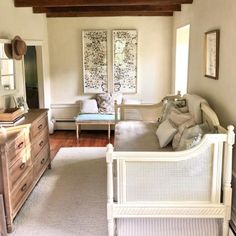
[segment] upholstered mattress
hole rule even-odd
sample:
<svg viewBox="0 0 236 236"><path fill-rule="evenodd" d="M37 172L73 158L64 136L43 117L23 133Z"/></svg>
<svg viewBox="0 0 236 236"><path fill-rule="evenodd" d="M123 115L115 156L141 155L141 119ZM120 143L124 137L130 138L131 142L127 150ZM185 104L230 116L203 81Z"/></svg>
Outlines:
<svg viewBox="0 0 236 236"><path fill-rule="evenodd" d="M146 122L140 121L121 121L116 125L115 132L115 140L114 149L117 151L146 151L144 152L151 151L173 151L172 147L170 144L168 147L164 148L160 148L160 146L156 133L157 127L157 123Z"/></svg>

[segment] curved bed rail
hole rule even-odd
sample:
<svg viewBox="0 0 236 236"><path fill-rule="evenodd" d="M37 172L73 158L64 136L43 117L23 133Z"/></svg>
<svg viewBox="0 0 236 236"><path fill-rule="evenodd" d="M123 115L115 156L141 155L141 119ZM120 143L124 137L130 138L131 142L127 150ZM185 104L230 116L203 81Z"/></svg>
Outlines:
<svg viewBox="0 0 236 236"><path fill-rule="evenodd" d="M235 136L233 126L229 126L227 133L205 135L199 144L195 147L189 150L177 152L117 152L113 150L113 146L109 143L106 156L107 166L107 192L108 196L107 209L108 224L109 236L114 236L114 218L164 218L219 218L223 219L223 236L227 235L231 211L231 201L232 191L231 186L232 164L232 148ZM202 183L206 179L209 184L204 187L200 186L201 191L206 192L203 198L199 195L194 195L199 188L194 188L201 175L202 170L205 177L201 179ZM186 177L194 183L189 190L192 194L190 199L183 197L181 191L186 190L184 185L187 183L182 180ZM115 159L117 163L117 203L114 199L114 177L113 162ZM153 191L155 199L144 200L148 195L143 194L148 189ZM165 201L159 193L154 190L158 190L170 197L169 201ZM163 168L163 163L170 172L160 176L159 173ZM166 181L153 181L149 176L155 176ZM187 170L186 173L184 171L175 173L175 167L179 169ZM221 182L222 172L222 166L224 166L223 177L223 183ZM200 168L197 174L194 171L199 164ZM223 201L221 201L221 189L223 189ZM155 182L159 182L159 186L155 186ZM205 163L207 164L207 169L204 169ZM194 167L189 169L189 164ZM168 183L173 185L168 187ZM157 172L153 172L156 168ZM171 190L169 195L169 189Z"/></svg>

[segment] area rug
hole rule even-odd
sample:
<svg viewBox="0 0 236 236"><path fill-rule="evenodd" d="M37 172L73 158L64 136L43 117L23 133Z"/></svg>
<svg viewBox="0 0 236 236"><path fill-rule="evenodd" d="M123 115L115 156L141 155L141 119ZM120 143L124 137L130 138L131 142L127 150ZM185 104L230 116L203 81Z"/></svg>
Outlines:
<svg viewBox="0 0 236 236"><path fill-rule="evenodd" d="M106 148L88 148L82 147L80 148L61 148L52 163L52 170L47 170L17 216L14 221L15 231L10 235L15 236L79 236L107 236L106 209L106 167L105 156Z"/></svg>

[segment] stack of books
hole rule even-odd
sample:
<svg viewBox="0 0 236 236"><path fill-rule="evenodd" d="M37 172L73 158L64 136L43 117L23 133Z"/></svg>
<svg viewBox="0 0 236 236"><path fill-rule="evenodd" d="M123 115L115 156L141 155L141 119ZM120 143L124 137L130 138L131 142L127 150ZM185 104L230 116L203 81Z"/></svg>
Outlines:
<svg viewBox="0 0 236 236"><path fill-rule="evenodd" d="M24 111L18 108L8 108L10 109L1 110L0 113L0 126L9 127L14 126L20 123L25 118L24 115Z"/></svg>

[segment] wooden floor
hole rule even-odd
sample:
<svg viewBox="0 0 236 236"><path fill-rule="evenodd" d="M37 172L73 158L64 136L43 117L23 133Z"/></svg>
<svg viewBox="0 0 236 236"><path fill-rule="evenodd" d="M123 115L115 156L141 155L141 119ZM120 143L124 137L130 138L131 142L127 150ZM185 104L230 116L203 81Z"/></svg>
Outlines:
<svg viewBox="0 0 236 236"><path fill-rule="evenodd" d="M107 131L102 131L95 130L91 131L83 131L81 132L79 142L77 141L76 136L76 132L74 131L55 131L54 134L53 134L49 136L50 140L51 158L53 159L58 151L61 147L105 147L109 142L107 136ZM112 131L111 134L111 143L114 144L114 135Z"/></svg>

